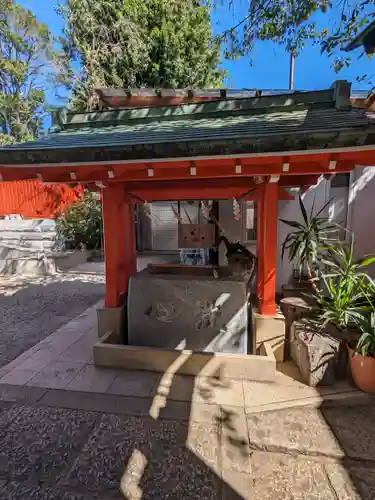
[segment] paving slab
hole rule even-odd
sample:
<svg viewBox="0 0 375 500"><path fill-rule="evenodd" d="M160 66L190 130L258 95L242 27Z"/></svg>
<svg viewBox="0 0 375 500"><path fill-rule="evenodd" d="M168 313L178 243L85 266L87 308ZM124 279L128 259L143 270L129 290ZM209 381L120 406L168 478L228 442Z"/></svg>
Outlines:
<svg viewBox="0 0 375 500"><path fill-rule="evenodd" d="M187 429L183 431L179 423L152 422L151 419L124 418L112 416L104 416L99 426L90 438L71 470L65 482L68 487L80 487L95 491L102 491L109 495L118 495L119 486L127 499L152 499L179 498L194 499L198 498L215 500L219 498L221 481L218 475L198 456L183 445L183 437ZM202 447L203 434L207 434L207 429L200 428L195 440ZM213 461L215 456L209 443Z"/></svg>
<svg viewBox="0 0 375 500"><path fill-rule="evenodd" d="M66 387L67 390L89 391L94 392L105 393L113 382L119 371L108 368L100 368L89 364L84 366L82 370L71 380Z"/></svg>
<svg viewBox="0 0 375 500"><path fill-rule="evenodd" d="M222 469L235 471L241 473L250 473L250 452L246 418L243 408L234 407L230 408L222 408L221 431L221 463Z"/></svg>
<svg viewBox="0 0 375 500"><path fill-rule="evenodd" d="M343 457L345 453L335 435L326 422L324 417L318 409L305 407L265 412L247 415L248 430L249 434L250 447L262 450L275 451L296 452L301 454L331 456L332 457Z"/></svg>
<svg viewBox="0 0 375 500"><path fill-rule="evenodd" d="M93 344L97 339L93 340L92 335L85 334L67 348L59 357L59 361L65 361L80 362L85 363L89 361L93 356Z"/></svg>
<svg viewBox="0 0 375 500"><path fill-rule="evenodd" d="M139 398L60 390L49 390L32 406L6 406L0 409L0 500L37 499L68 500L173 499L248 500L373 500L375 496L375 463L366 455L355 459L328 457L323 449L323 454L297 449L291 437L298 439L315 420L305 407L298 416L287 411L269 412L255 415L262 418L262 425L272 428L273 423L267 414L276 413L301 434L289 434L289 440L284 448L268 446L262 452L254 445L249 452L247 432L250 417L239 407L214 407L219 414L211 411L208 421L195 421L191 418L176 419L153 418L148 414L153 398ZM72 398L70 405L83 400L90 409L97 399L96 412L39 406L47 401L59 403L68 395ZM133 402L145 402L143 417L107 414L113 409L126 412ZM359 434L359 440L371 432L367 427L373 421L374 413L368 412L365 434ZM326 418L345 428L347 424L335 414ZM166 406L177 404L187 408L188 402L171 400ZM351 414L348 423L359 425ZM361 408L353 407L361 414L370 407ZM351 409L340 407L344 415ZM301 443L306 446L308 439Z"/></svg>
<svg viewBox="0 0 375 500"><path fill-rule="evenodd" d="M251 460L253 481L253 498L259 500L339 500L330 484L324 469L320 462L296 456L281 455L275 454L254 452Z"/></svg>
<svg viewBox="0 0 375 500"><path fill-rule="evenodd" d="M221 405L242 406L244 405L243 389L241 380L223 379L212 377L199 377L178 375L169 373L166 373L161 376L159 383L154 388L153 395L165 396L168 400L193 401L200 403L204 403Z"/></svg>
<svg viewBox="0 0 375 500"><path fill-rule="evenodd" d="M131 474L125 471L121 480L121 489L125 497L134 500L154 500L175 499L194 500L198 499L205 500L217 500L221 498L222 480L215 472L200 459L183 447L168 447L156 445L150 454L144 454L142 462L142 467L139 474L135 473ZM142 449L137 452L142 454ZM240 500L239 495L236 500Z"/></svg>
<svg viewBox="0 0 375 500"><path fill-rule="evenodd" d="M222 405L237 406L244 407L244 397L242 380L230 379L220 379L213 377L198 378L194 399L198 402Z"/></svg>
<svg viewBox="0 0 375 500"><path fill-rule="evenodd" d="M148 498L152 499L172 498L218 498L219 478L205 462L185 446L188 435L188 425L175 422L167 422L131 417L123 417L104 415L96 431L92 435L71 470L65 482L70 487L84 487L90 490L116 494L120 483L125 490L134 489L134 476L138 474L140 478L139 487L142 494L139 498ZM207 442L208 428L198 427L191 430L190 445L202 451L202 441ZM215 457L211 442L206 445L214 461ZM141 458L136 462L134 455ZM135 461L137 465L131 466ZM133 494L132 498L138 498Z"/></svg>
<svg viewBox="0 0 375 500"><path fill-rule="evenodd" d="M58 361L52 361L35 376L28 380L27 385L31 386L49 388L61 389L67 386L70 381L86 366L82 363Z"/></svg>
<svg viewBox="0 0 375 500"><path fill-rule="evenodd" d="M106 393L112 394L128 396L148 397L152 394L153 390L160 378L160 374L152 372L142 371L120 370L116 376L113 382L108 389Z"/></svg>
<svg viewBox="0 0 375 500"><path fill-rule="evenodd" d="M84 410L97 412L127 415L144 416L149 416L151 404L152 403L149 399L128 397L106 394L99 394L92 392L87 392L49 389L37 404L52 407Z"/></svg>
<svg viewBox="0 0 375 500"><path fill-rule="evenodd" d="M333 434L343 450L346 456L362 460L371 461L375 463L375 450L373 442L372 432L375 424L375 405L355 406L346 406L327 408L322 408L319 410L324 420L327 427Z"/></svg>
<svg viewBox="0 0 375 500"><path fill-rule="evenodd" d="M4 485L0 492L0 500L77 500L105 500L102 495L100 496L96 494L84 494L65 491L56 487L46 487L20 483L18 482L12 481ZM119 493L117 500L124 500L123 494Z"/></svg>
<svg viewBox="0 0 375 500"><path fill-rule="evenodd" d="M46 390L42 388L12 385L4 384L0 384L0 401L7 402L15 403L16 402L22 404L22 403L31 404L35 403L42 398L42 397L46 392Z"/></svg>
<svg viewBox="0 0 375 500"><path fill-rule="evenodd" d="M367 464L354 461L347 460L343 462L333 463L329 462L324 464L324 469L339 500L373 500L375 497L375 469Z"/></svg>
<svg viewBox="0 0 375 500"><path fill-rule="evenodd" d="M96 422L96 414L72 410L55 409L25 406L14 406L3 410L0 414L0 436L1 440L0 455L0 476L18 481L30 480L36 484L43 482L49 482L54 485L57 480L65 475L67 470L72 464L77 454L93 430Z"/></svg>
<svg viewBox="0 0 375 500"><path fill-rule="evenodd" d="M25 360L20 364L10 371L5 374L0 380L0 384L8 384L19 385L21 386L25 384L43 370L52 360L48 358L34 359L30 357Z"/></svg>
<svg viewBox="0 0 375 500"><path fill-rule="evenodd" d="M250 474L246 474L232 470L224 469L222 472L222 493L221 500L258 500L254 495L254 489L252 476Z"/></svg>

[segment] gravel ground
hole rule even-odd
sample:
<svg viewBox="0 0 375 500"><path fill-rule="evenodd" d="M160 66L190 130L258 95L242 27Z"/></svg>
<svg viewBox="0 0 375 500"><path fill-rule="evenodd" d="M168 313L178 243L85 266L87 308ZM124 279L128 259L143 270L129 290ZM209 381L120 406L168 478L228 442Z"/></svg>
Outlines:
<svg viewBox="0 0 375 500"><path fill-rule="evenodd" d="M83 312L104 297L105 288L103 275L94 273L79 273L71 271L53 276L34 278L1 278L0 283L0 368L17 357L23 352L42 340Z"/></svg>

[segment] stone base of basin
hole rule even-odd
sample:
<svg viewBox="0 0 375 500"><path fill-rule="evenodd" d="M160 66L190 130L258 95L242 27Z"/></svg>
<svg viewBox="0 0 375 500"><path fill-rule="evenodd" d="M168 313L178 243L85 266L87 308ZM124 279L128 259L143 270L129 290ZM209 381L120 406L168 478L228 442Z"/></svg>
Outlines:
<svg viewBox="0 0 375 500"><path fill-rule="evenodd" d="M93 358L96 366L151 371L166 373L176 373L184 375L219 377L224 377L243 380L250 380L266 382L273 382L276 374L276 361L271 347L265 342L259 350L260 355L244 355L200 352L184 350L169 350L154 348L123 345L119 343L119 337L115 332L109 331L93 346Z"/></svg>

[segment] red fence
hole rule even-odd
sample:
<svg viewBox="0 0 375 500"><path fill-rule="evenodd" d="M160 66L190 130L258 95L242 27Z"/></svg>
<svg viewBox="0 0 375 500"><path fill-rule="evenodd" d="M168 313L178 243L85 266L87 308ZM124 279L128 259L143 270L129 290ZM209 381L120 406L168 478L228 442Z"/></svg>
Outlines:
<svg viewBox="0 0 375 500"><path fill-rule="evenodd" d="M63 212L68 205L80 199L83 193L83 187L80 185L73 187L63 184L45 184L40 181L15 181L11 182L0 182L0 216L12 214L20 214L27 218L55 218L56 214Z"/></svg>

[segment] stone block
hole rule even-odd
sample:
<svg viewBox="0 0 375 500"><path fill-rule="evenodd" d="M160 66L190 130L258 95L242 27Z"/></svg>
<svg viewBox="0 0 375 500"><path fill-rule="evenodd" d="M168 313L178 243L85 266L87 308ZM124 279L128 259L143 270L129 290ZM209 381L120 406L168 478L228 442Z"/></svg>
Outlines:
<svg viewBox="0 0 375 500"><path fill-rule="evenodd" d="M109 332L98 343L94 344L93 357L95 365L105 367L124 368L134 370L145 370L157 372L210 377L217 376L245 380L255 380L265 382L273 382L276 374L276 361L274 356L262 355L243 355L204 353L193 352L186 350L182 351L120 345L116 341L116 335Z"/></svg>
<svg viewBox="0 0 375 500"><path fill-rule="evenodd" d="M126 305L116 308L97 308L98 332L98 336L99 338L103 337L106 333L110 331L114 333L117 337L118 341L124 341L126 334Z"/></svg>
<svg viewBox="0 0 375 500"><path fill-rule="evenodd" d="M292 358L300 370L303 379L309 386L324 385L330 385L334 383L335 379L335 375L339 361L340 349L341 341L322 330L317 323L305 319L293 323L291 330L291 341L290 350Z"/></svg>
<svg viewBox="0 0 375 500"><path fill-rule="evenodd" d="M146 270L132 277L130 281L128 301L128 328L129 344L136 346L207 352L245 354L249 353L248 338L247 282L228 277L216 279L212 276L197 276L153 275Z"/></svg>
<svg viewBox="0 0 375 500"><path fill-rule="evenodd" d="M254 312L253 315L253 324L256 347L259 348L260 344L265 341L272 341L283 340L285 336L285 319L283 315L279 314L275 316L262 316L261 314Z"/></svg>

